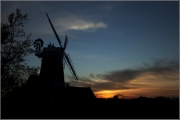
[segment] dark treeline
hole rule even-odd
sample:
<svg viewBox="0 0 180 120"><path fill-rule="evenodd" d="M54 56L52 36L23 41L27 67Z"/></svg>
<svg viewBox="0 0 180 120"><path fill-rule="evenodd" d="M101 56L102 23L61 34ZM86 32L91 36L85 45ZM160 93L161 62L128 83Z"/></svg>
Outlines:
<svg viewBox="0 0 180 120"><path fill-rule="evenodd" d="M159 97L153 98L141 97L137 97L139 98L129 99L98 99L98 105L101 107L99 107L102 114L100 115L101 117L104 113L106 116L106 118L126 118L131 119L135 118L140 119L163 119L178 119L179 117L179 99L177 98L171 98Z"/></svg>
<svg viewBox="0 0 180 120"><path fill-rule="evenodd" d="M85 119L91 118L92 120L93 118L98 119L98 118L105 119L109 118L109 119L113 118L120 119L178 119L179 117L179 100L178 98L174 98L158 97L154 98L138 97L139 98L129 99L107 99L97 98L93 100L75 99L64 99L58 98L53 105L47 104L48 102L48 98L44 99L39 99L31 98L25 99L21 98L14 100L11 99L11 105L6 105L4 104L8 102L8 98L1 99L3 104L1 111L2 109L1 118L5 118L12 119L14 118L19 119L29 119L27 118L34 119L39 119L37 118L46 119L54 119L52 118L59 119L61 118L66 119L75 119L73 118L82 119L80 118Z"/></svg>

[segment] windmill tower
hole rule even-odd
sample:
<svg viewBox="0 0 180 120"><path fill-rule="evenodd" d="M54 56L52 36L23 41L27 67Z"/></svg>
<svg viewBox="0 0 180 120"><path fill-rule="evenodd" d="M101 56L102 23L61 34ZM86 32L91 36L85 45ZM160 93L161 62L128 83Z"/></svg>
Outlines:
<svg viewBox="0 0 180 120"><path fill-rule="evenodd" d="M66 36L64 44L64 46L61 45L61 43L60 39L57 34L55 30L47 13L46 14L47 16L50 24L53 30L58 42L60 46L61 47L56 47L52 44L51 43L47 46L49 47L43 47L43 41L40 39L35 40L34 45L35 48L36 46L36 56L42 59L40 74L41 78L43 81L43 85L49 87L66 87L67 84L65 84L64 77L64 68L65 64L67 64L75 80L78 80L78 78L77 76L71 60L69 54L65 53L65 51L68 41L67 34Z"/></svg>

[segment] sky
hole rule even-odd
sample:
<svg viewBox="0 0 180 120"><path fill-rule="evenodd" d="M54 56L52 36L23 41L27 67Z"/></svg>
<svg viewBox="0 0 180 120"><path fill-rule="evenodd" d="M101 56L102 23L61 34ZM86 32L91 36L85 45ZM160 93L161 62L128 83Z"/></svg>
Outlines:
<svg viewBox="0 0 180 120"><path fill-rule="evenodd" d="M66 66L64 70L65 77L65 81L70 83L73 86L90 87L96 96L97 97L109 98L115 95L120 94L130 98L139 96L154 97L158 96L173 97L179 97L179 1L125 1L127 2L119 1L88 1L52 1L54 2L46 1L1 1L1 23L7 23L7 16L18 8L22 11L22 14L28 14L28 20L24 28L26 34L32 33L31 39L34 40L41 38L44 42L44 47L51 43L58 47L60 47L47 18L46 14L47 12L55 29L63 45L64 43L66 33L68 37L68 43L65 51L70 55L76 72L79 79L78 82L74 80L68 67ZM41 60L33 54L27 57L27 61L28 65L41 67Z"/></svg>

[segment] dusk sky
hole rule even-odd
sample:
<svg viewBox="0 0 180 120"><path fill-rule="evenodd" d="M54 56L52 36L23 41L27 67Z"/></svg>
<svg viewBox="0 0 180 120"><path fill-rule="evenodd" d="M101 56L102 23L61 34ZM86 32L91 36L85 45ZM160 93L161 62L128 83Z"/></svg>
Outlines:
<svg viewBox="0 0 180 120"><path fill-rule="evenodd" d="M51 2L45 1L31 1L27 2L8 1L4 2L1 2L1 23L7 23L7 16L18 8L22 11L22 14L28 14L28 20L24 28L26 34L32 33L31 39L35 40L41 38L44 42L44 47L46 47L50 42L57 47L60 47L47 18L46 13L48 13L52 23L63 44L64 42L66 33L69 41L67 45L66 51L70 56L79 79L78 83L74 80L67 66L65 68L65 81L70 83L73 86L81 86L86 87L90 86L96 96L105 98L112 97L117 94L122 94L128 97L136 97L140 96L153 97L160 96L175 97L179 97L179 1L170 2L170 1L161 2L151 1L143 2L103 1L100 2L94 1L89 2L85 1L68 1L64 2L60 1ZM27 57L27 63L31 66L37 66L41 67L41 61L33 54Z"/></svg>

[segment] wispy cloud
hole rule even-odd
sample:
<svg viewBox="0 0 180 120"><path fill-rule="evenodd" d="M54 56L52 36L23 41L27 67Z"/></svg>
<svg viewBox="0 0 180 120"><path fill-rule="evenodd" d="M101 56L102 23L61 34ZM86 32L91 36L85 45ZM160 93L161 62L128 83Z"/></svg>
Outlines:
<svg viewBox="0 0 180 120"><path fill-rule="evenodd" d="M69 15L61 17L61 16L56 17L52 16L52 18L49 14L49 16L51 19L51 21L55 29L58 34L64 36L66 34L68 34L68 37L76 38L78 38L73 35L67 33L70 33L69 30L77 31L94 32L99 29L104 29L108 27L109 26L105 23L101 21L95 21L87 19L83 18L85 17L73 15ZM35 35L39 34L37 35L49 36L54 35L53 31L52 31L51 27L48 22L48 20L44 21L37 21L32 24L30 28L33 29L33 26L35 26L39 23L44 25L42 25L38 29L32 30ZM79 45L81 44L76 43Z"/></svg>
<svg viewBox="0 0 180 120"><path fill-rule="evenodd" d="M75 24L70 26L69 29L80 30L94 29L102 28L106 28L107 25L101 22L97 23L90 22L84 21L78 21L76 25Z"/></svg>
<svg viewBox="0 0 180 120"><path fill-rule="evenodd" d="M54 27L59 36L65 36L63 35L68 34L68 37L75 38L76 40L77 36L75 36L69 32L68 32L69 30L76 31L90 32L94 32L99 29L104 29L108 27L109 26L105 23L101 21L96 21L90 20L80 16L79 17L74 15L60 16L56 17L58 16L49 15L49 16ZM33 35L38 36L48 36L46 37L54 36L53 30L52 29L47 19L43 20L37 19L32 22L28 22L26 25L26 28L29 28L25 31L30 31ZM35 26L36 28L38 24L39 27L35 29L34 28Z"/></svg>
<svg viewBox="0 0 180 120"><path fill-rule="evenodd" d="M91 32L97 31L95 30L102 28L106 28L107 26L107 24L101 21L96 21L96 22L91 20L87 20L80 16L70 15L67 16L62 18L58 18L55 22L55 25L59 31L75 30L81 30Z"/></svg>

